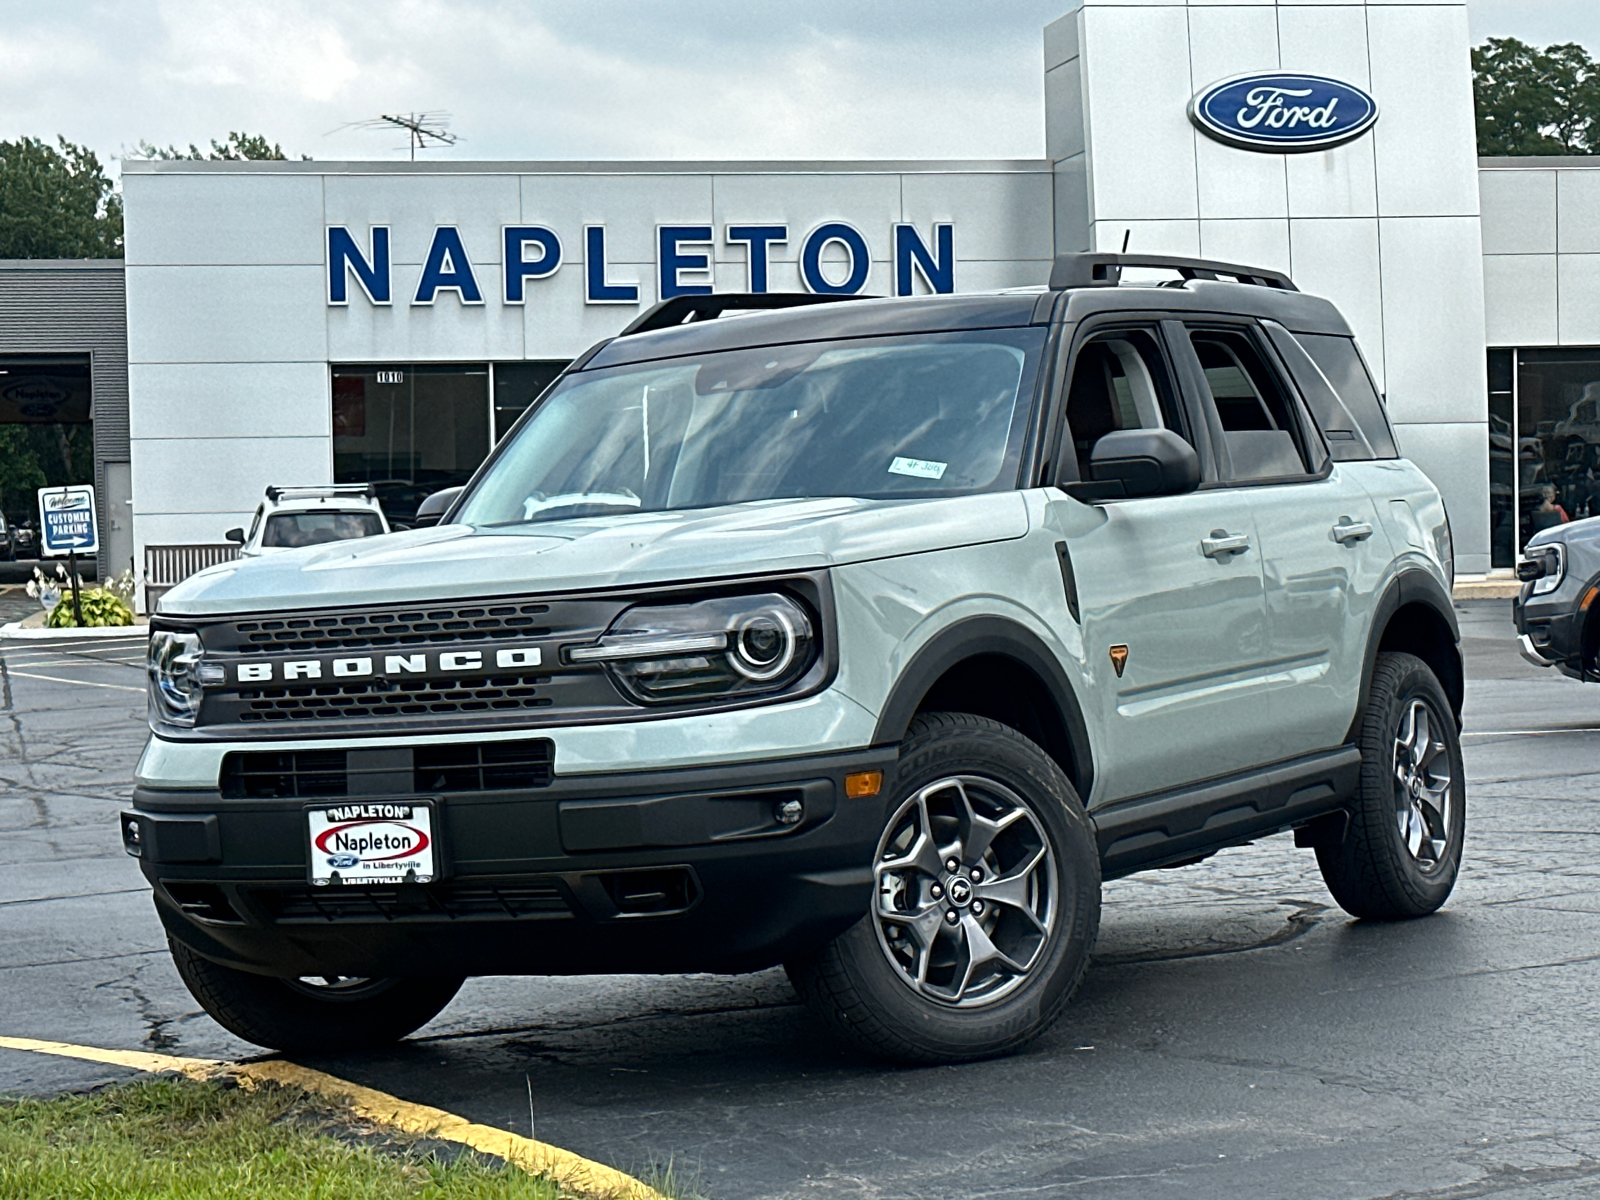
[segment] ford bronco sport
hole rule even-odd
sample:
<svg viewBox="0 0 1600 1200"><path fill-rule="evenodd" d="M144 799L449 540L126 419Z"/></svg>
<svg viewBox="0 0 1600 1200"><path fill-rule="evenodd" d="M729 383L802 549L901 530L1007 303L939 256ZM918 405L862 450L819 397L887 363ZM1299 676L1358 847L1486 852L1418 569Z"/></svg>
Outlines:
<svg viewBox="0 0 1600 1200"><path fill-rule="evenodd" d="M1438 491L1398 451L1379 396L1340 313L1273 272L1225 264L1099 254L1061 257L1043 290L820 303L812 296L687 296L666 301L579 358L519 421L434 527L214 566L168 592L150 625L150 737L122 835L147 876L180 973L207 1012L244 1039L282 1049L348 1049L403 1037L435 1016L470 974L751 971L781 964L821 1018L861 1047L899 1060L956 1061L1013 1050L1051 1026L1083 976L1097 934L1101 882L1293 828L1346 911L1380 921L1432 913L1452 891L1463 848L1465 789L1458 734L1463 678L1452 602L1450 533Z"/></svg>

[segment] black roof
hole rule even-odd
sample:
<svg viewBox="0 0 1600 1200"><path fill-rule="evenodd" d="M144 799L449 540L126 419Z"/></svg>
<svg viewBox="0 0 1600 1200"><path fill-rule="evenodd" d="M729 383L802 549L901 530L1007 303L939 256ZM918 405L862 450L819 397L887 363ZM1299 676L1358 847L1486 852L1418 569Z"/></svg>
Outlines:
<svg viewBox="0 0 1600 1200"><path fill-rule="evenodd" d="M624 334L596 347L576 368L593 369L742 348L884 335L1018 327L1058 320L1074 322L1102 310L1232 314L1272 319L1295 331L1350 336L1349 327L1332 302L1299 292L1282 273L1207 261L1095 254L1063 256L1057 260L1050 289L887 298L840 297L837 303L812 295L713 296L668 300L641 315ZM1121 267L1169 268L1180 278L1160 285L1122 283ZM748 315L723 316L734 310Z"/></svg>

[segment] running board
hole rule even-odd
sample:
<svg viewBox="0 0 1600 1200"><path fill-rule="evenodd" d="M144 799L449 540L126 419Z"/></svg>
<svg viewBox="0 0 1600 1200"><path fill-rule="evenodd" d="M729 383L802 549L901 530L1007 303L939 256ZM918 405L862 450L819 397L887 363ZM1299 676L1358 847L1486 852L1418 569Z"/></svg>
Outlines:
<svg viewBox="0 0 1600 1200"><path fill-rule="evenodd" d="M1348 745L1179 789L1117 801L1092 812L1105 880L1201 857L1214 851L1287 829L1342 808L1358 787L1361 758L1357 747Z"/></svg>

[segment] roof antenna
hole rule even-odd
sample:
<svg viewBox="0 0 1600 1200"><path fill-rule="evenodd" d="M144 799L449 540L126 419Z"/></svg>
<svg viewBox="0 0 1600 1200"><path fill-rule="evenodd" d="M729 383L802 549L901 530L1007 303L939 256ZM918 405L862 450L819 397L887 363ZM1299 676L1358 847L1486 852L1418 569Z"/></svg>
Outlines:
<svg viewBox="0 0 1600 1200"><path fill-rule="evenodd" d="M407 132L411 161L415 161L416 152L440 146L451 146L463 139L447 130L451 113L440 111L429 111L397 115L383 115L374 119L348 123L331 132L336 132L348 128L377 129L398 129Z"/></svg>
<svg viewBox="0 0 1600 1200"><path fill-rule="evenodd" d="M1126 227L1120 254L1126 254L1128 249L1129 243L1131 236L1131 227Z"/></svg>

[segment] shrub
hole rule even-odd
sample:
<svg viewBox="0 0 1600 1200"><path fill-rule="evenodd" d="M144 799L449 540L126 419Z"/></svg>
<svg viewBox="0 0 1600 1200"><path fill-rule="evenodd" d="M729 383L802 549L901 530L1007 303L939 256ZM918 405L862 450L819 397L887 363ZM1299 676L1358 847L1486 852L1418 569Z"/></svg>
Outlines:
<svg viewBox="0 0 1600 1200"><path fill-rule="evenodd" d="M80 599L84 627L128 626L134 624L134 615L128 604L112 592L102 588L81 590ZM51 611L46 623L51 628L75 627L72 597L68 589Z"/></svg>

